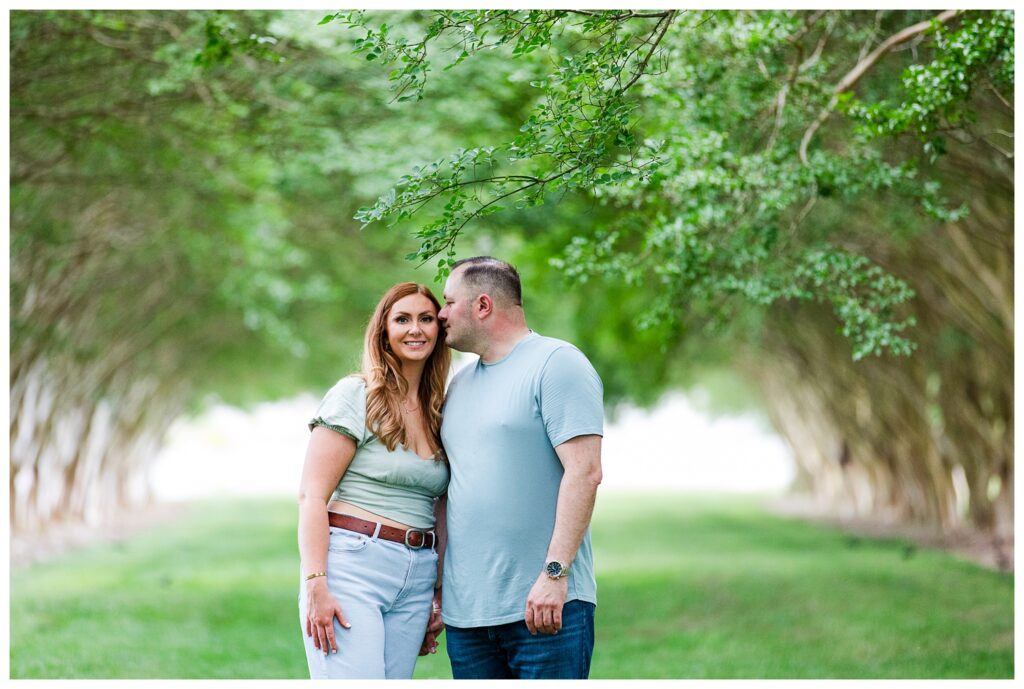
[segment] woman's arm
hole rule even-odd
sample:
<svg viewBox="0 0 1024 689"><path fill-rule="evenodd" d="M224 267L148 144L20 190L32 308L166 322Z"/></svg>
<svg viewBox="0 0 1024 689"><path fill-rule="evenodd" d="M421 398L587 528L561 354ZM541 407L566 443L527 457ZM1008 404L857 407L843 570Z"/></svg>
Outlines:
<svg viewBox="0 0 1024 689"><path fill-rule="evenodd" d="M298 543L303 576L327 571L327 555L329 536L327 505L331 495L354 457L357 445L351 438L335 431L319 426L313 429L308 446L300 483L299 498ZM307 600L306 633L312 637L315 646L326 654L328 649L337 652L333 621L336 616L344 628L350 627L337 602L328 590L326 576L318 576L305 581Z"/></svg>

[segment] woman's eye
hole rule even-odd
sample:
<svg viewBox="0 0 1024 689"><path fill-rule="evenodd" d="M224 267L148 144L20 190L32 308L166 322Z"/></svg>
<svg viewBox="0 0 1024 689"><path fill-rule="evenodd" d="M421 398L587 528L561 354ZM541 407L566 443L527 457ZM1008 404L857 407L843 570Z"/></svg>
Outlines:
<svg viewBox="0 0 1024 689"><path fill-rule="evenodd" d="M421 320L426 323L431 323L435 319L431 316L426 316L421 319Z"/></svg>
<svg viewBox="0 0 1024 689"><path fill-rule="evenodd" d="M406 323L408 319L404 316L400 316L396 318L396 322L401 323Z"/></svg>

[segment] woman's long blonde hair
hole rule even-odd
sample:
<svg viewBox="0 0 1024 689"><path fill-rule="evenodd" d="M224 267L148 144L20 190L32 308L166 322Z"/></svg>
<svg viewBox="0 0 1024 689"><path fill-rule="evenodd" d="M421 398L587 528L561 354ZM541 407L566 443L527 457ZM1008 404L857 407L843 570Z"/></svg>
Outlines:
<svg viewBox="0 0 1024 689"><path fill-rule="evenodd" d="M363 354L362 373L366 383L366 425L391 452L399 444L408 448L409 440L402 420L401 401L408 394L408 384L401 372L401 362L388 345L387 320L394 303L407 296L419 293L430 300L438 313L441 306L428 287L412 282L398 283L388 290L378 304L366 330ZM417 395L432 448L436 451L441 450L440 431L444 389L451 362L450 350L445 344L445 331L443 323L438 319L438 333L434 348L426 362Z"/></svg>

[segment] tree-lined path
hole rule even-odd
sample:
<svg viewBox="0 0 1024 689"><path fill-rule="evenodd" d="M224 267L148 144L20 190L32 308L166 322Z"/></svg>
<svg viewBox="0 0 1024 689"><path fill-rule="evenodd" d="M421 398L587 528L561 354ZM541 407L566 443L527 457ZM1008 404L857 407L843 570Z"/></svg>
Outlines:
<svg viewBox="0 0 1024 689"><path fill-rule="evenodd" d="M1012 525L1013 14L1007 11L665 11L645 12L531 10L369 13L90 11L13 12L11 26L11 517L15 528L45 523L59 513L97 521L109 507L147 501L144 470L170 421L216 397L239 404L323 386L323 371L346 369L360 327L351 314L364 313L380 286L412 271L398 256L428 260L424 280L454 256L494 250L523 268L537 327L580 343L604 376L609 400L652 401L668 387L690 384L712 368L728 368L750 381L800 465L799 485L823 505L952 527L965 523L1005 533Z"/></svg>
<svg viewBox="0 0 1024 689"><path fill-rule="evenodd" d="M223 402L241 406L324 389L354 367L365 320L382 288L400 280L431 282L456 258L495 253L521 268L533 329L579 344L602 376L610 416L621 401L651 405L669 390L712 384L718 404L761 409L793 451L798 473L792 489L817 513L951 535L966 532L1012 546L1014 505L1013 274L1014 15L1012 10L663 10L425 10L382 12L234 11L13 11L10 18L10 521L16 535L73 521L91 527L154 502L147 472L173 421ZM874 649L828 635L835 648L802 638L820 656L845 653L821 672L907 677L926 670L963 677L1013 672L1000 654L950 655L949 665L903 648L906 665L854 662ZM956 649L1004 648L1013 627L979 625L1000 604L986 599L983 617L939 606L896 628L911 636L957 628ZM808 631L807 621L847 600L839 595L788 618L748 621L770 637L780 627ZM893 594L932 595L921 574L863 576ZM11 611L16 633L54 616L41 602ZM721 605L773 600L769 592L740 583L735 598L708 592ZM766 674L798 673L779 648L764 649ZM741 626L726 624L705 650L727 655ZM841 536L791 536L811 550L829 551ZM849 628L867 636L884 620L854 615ZM98 611L78 602L66 619L83 624ZM712 568L703 581L658 580L658 585L703 586L722 573ZM643 593L624 580L607 584L630 600ZM1013 579L971 572L996 588ZM676 620L684 628L698 611L689 607ZM933 556L914 555L905 566L918 567ZM799 598L791 587L778 600Z"/></svg>

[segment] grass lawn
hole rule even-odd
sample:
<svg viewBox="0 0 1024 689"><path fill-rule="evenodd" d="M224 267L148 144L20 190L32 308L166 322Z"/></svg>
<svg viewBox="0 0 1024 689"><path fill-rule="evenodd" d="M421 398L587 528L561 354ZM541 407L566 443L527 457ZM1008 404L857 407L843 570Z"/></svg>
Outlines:
<svg viewBox="0 0 1024 689"><path fill-rule="evenodd" d="M904 542L855 539L835 531L765 514L752 498L607 493L600 496L592 528L599 594L592 678L1013 678L1013 576L987 571L943 553L908 548ZM12 678L305 678L297 608L298 578L294 506L290 501L198 503L182 520L144 533L123 544L99 546L39 565L12 570L10 592L10 665ZM446 678L451 676L443 646L437 655L419 660L416 678Z"/></svg>

